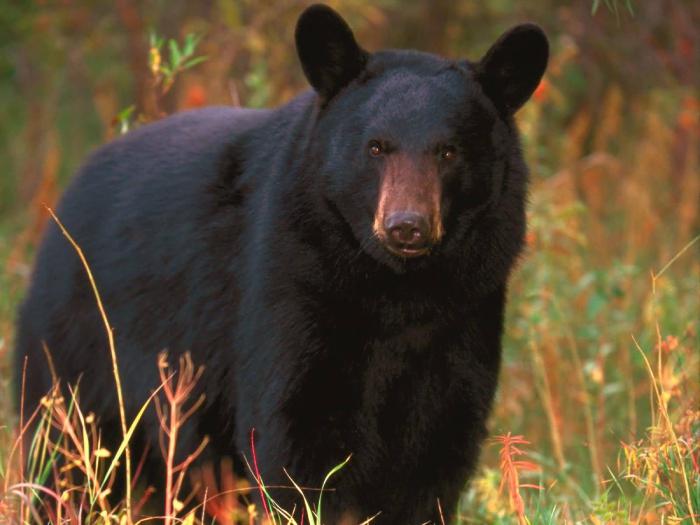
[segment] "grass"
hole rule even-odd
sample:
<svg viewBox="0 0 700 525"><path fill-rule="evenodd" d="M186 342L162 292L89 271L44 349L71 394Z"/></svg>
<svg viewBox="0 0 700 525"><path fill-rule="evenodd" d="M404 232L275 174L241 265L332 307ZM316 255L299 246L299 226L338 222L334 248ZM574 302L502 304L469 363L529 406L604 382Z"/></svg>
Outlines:
<svg viewBox="0 0 700 525"><path fill-rule="evenodd" d="M545 124L559 99L557 70L554 66L545 86L519 115L533 176L527 251L511 283L500 388L490 426L493 437L484 447L480 470L461 498L458 524L695 524L700 522L700 230L697 220L698 135L687 117L689 94L650 92L643 115L621 130L620 87L612 86L594 123L583 107L565 128L553 134ZM162 453L168 466L167 495L155 495L139 486L140 458L133 458L129 487L136 479L134 496L115 505L108 497L128 448L126 439L118 450L104 449L95 417L80 410L79 392L50 393L37 413L29 406L22 419L37 418L42 422L31 449L22 451L17 440L18 422L11 405L10 362L15 311L27 282L29 266L44 216L41 202L35 201L29 214L5 215L0 223L0 523L39 523L41 510L55 523L121 523L148 521L148 503L162 497L166 523L233 523L302 525L301 509L281 509L271 498L255 464L254 439L251 435L250 471L257 488L233 477L230 462L223 461L217 477L213 468L192 469L193 456L178 464L174 454L179 428L200 401L188 397L200 373L195 363L185 360L173 365L162 355L158 365L163 387L142 409L155 405L162 425ZM304 523L323 524L321 487L297 487L290 478L290 488L304 494ZM186 475L217 489L189 496L181 490ZM673 136L683 133L689 144L684 162L679 162ZM252 490L261 491L264 509L241 503ZM54 195L55 175L46 171L43 195ZM141 416L132 421L122 420L122 434L128 437ZM552 60L565 72L564 50ZM584 141L594 145L594 153L585 155ZM352 458L336 468L352 469ZM187 504L196 502L195 510L184 515ZM45 483L50 475L58 479L54 485ZM54 459L60 454L68 460L60 464ZM334 470L325 481L332 487Z"/></svg>

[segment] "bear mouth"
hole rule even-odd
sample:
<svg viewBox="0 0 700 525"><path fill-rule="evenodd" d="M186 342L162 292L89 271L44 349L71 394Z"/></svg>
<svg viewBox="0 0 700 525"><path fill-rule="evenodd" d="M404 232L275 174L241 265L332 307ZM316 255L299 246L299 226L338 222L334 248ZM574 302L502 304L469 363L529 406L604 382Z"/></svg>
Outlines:
<svg viewBox="0 0 700 525"><path fill-rule="evenodd" d="M387 251L396 256L406 259L411 258L415 258L423 256L428 254L430 250L429 247L415 248L411 248L406 246L402 247L395 247L387 244L383 244L387 250Z"/></svg>

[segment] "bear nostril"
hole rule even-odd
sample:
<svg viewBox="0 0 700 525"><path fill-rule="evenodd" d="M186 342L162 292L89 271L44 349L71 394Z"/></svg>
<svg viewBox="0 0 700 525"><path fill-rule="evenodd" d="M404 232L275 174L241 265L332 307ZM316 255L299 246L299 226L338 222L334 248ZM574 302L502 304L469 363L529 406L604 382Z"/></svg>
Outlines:
<svg viewBox="0 0 700 525"><path fill-rule="evenodd" d="M407 249L412 250L422 249L426 247L429 230L428 222L421 214L410 212L396 212L389 215L384 222L384 227L387 234L387 239L392 248L403 250Z"/></svg>
<svg viewBox="0 0 700 525"><path fill-rule="evenodd" d="M420 237L420 232L416 229L410 224L403 223L390 229L390 233L394 240L399 242L406 243L412 242L416 239Z"/></svg>

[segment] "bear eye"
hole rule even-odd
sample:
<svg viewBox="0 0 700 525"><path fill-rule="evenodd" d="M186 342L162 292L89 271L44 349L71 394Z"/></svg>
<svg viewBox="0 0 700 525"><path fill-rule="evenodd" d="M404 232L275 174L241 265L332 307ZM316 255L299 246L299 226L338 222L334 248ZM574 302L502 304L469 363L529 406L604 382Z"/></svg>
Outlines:
<svg viewBox="0 0 700 525"><path fill-rule="evenodd" d="M383 147L382 146L378 141L374 140L373 140L369 142L368 149L371 156L376 157L381 155L384 151Z"/></svg>
<svg viewBox="0 0 700 525"><path fill-rule="evenodd" d="M440 160L449 161L456 159L456 147L449 145L441 148L439 154Z"/></svg>

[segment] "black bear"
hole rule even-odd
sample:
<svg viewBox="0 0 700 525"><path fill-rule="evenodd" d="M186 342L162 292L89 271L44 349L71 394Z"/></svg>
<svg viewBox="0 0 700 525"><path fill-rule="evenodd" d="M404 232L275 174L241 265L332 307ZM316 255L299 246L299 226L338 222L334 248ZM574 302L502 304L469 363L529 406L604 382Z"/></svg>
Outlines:
<svg viewBox="0 0 700 525"><path fill-rule="evenodd" d="M350 463L330 482L334 489L324 498L323 523L356 523L378 514L373 523L405 525L439 521L438 498L447 520L454 516L461 490L474 470L497 383L508 276L523 247L528 177L513 116L537 87L548 60L548 40L537 25L521 24L506 32L479 61L453 60L411 50L364 51L343 19L327 6L315 5L302 12L295 33L298 56L312 89L277 109L253 110L218 107L186 112L144 126L97 150L81 169L61 201L57 214L87 256L114 330L128 413L131 418L158 383L156 356L164 348L173 356L189 350L195 363L206 366L200 386L207 399L181 437L180 448L184 454L209 435L206 458L233 456L243 476L242 455L250 456L250 433L254 427L258 467L265 483L289 485L283 469L301 486L319 487L326 473L352 453ZM51 385L42 344L49 349L62 382L80 382L81 402L118 436L118 411L104 329L81 262L55 225L51 225L39 251L31 285L18 322L16 371L27 361L26 403L36 403ZM163 483L155 415L150 415L134 442L136 447L150 446L153 456L146 472L154 486ZM272 494L283 506L293 507L298 493L280 489Z"/></svg>

